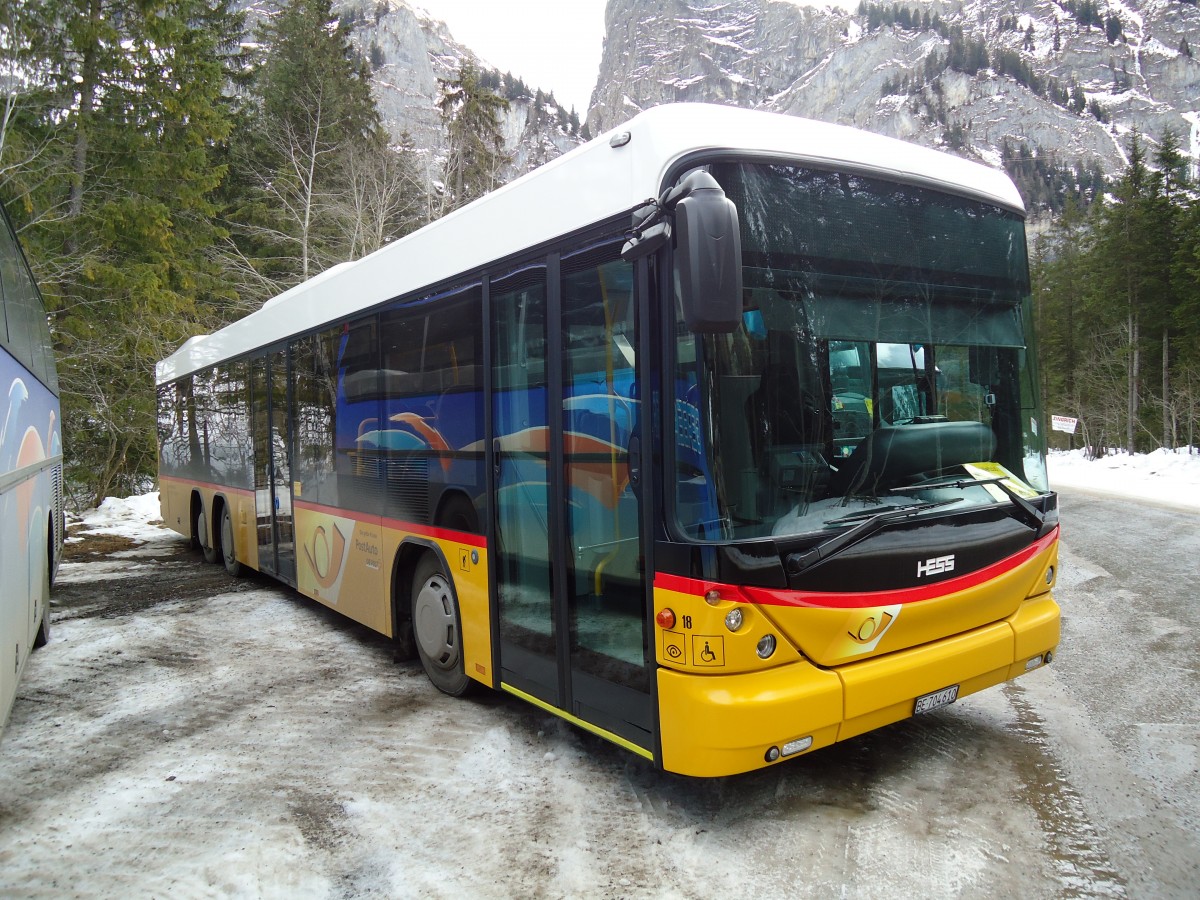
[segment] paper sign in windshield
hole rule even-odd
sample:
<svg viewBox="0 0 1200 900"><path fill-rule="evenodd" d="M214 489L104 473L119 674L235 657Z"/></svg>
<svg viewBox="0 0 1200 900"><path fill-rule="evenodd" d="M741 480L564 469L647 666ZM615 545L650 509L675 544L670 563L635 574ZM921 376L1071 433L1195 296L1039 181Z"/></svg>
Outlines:
<svg viewBox="0 0 1200 900"><path fill-rule="evenodd" d="M1002 479L1004 485L1015 494L1026 499L1031 499L1039 496L1038 492L1022 481L1000 464L992 462L965 463L964 467L973 478L982 481L994 479ZM1003 490L995 484L986 484L982 486L997 500L1003 501L1008 499Z"/></svg>

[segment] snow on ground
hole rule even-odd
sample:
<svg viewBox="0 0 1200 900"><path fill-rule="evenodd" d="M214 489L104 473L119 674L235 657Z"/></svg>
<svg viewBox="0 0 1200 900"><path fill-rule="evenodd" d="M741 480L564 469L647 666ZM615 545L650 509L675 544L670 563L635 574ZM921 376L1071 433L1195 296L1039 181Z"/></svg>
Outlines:
<svg viewBox="0 0 1200 900"><path fill-rule="evenodd" d="M1200 448L1193 447L1174 450L1160 449L1148 454L1130 454L1114 450L1097 460L1089 460L1084 450L1064 451L1051 451L1048 461L1050 481L1052 489L1077 489L1105 495L1132 497L1156 503L1189 509L1200 509Z"/></svg>
<svg viewBox="0 0 1200 900"><path fill-rule="evenodd" d="M161 515L158 491L128 498L107 497L98 508L86 511L79 520L83 532L114 535L128 538L137 543L155 542L170 539L174 534L155 523L161 523ZM79 540L78 536L68 540Z"/></svg>

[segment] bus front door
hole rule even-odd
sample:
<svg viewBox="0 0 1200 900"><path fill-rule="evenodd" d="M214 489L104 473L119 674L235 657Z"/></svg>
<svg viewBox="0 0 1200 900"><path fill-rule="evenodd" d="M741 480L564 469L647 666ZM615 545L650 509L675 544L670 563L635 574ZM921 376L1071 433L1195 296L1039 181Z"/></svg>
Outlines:
<svg viewBox="0 0 1200 900"><path fill-rule="evenodd" d="M278 350L252 360L252 425L254 449L255 489L259 569L294 585L296 581L295 547L292 515L291 438L288 423L288 365L286 351Z"/></svg>
<svg viewBox="0 0 1200 900"><path fill-rule="evenodd" d="M629 476L629 452L638 416L632 265L619 260L617 246L551 259L543 283L498 282L492 294L493 339L493 465L496 482L494 511L497 546L496 576L500 626L500 679L503 686L528 694L647 752L652 746L651 659L646 637L647 595L641 549L639 499Z"/></svg>

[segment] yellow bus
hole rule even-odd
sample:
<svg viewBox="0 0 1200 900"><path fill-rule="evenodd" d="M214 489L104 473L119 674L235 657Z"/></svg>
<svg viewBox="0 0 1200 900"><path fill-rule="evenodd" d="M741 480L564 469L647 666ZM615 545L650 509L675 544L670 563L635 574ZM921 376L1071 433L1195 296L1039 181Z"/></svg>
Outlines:
<svg viewBox="0 0 1200 900"><path fill-rule="evenodd" d="M1048 489L1036 376L1022 200L1006 175L967 161L853 129L735 108L680 104L657 108L364 259L325 271L215 334L193 338L158 366L161 505L164 521L235 575L247 567L267 573L417 653L434 685L453 696L480 685L512 693L677 773L707 777L749 771L941 706L1049 663L1059 640L1059 610L1052 597L1058 537L1057 496Z"/></svg>

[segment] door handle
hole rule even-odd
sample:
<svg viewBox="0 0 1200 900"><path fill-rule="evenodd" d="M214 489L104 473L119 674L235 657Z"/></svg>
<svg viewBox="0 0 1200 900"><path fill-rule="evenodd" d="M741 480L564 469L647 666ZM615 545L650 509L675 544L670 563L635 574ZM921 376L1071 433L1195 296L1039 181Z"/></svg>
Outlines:
<svg viewBox="0 0 1200 900"><path fill-rule="evenodd" d="M640 439L636 434L630 437L628 448L628 470L630 483L635 493L640 489L641 467L641 462Z"/></svg>

